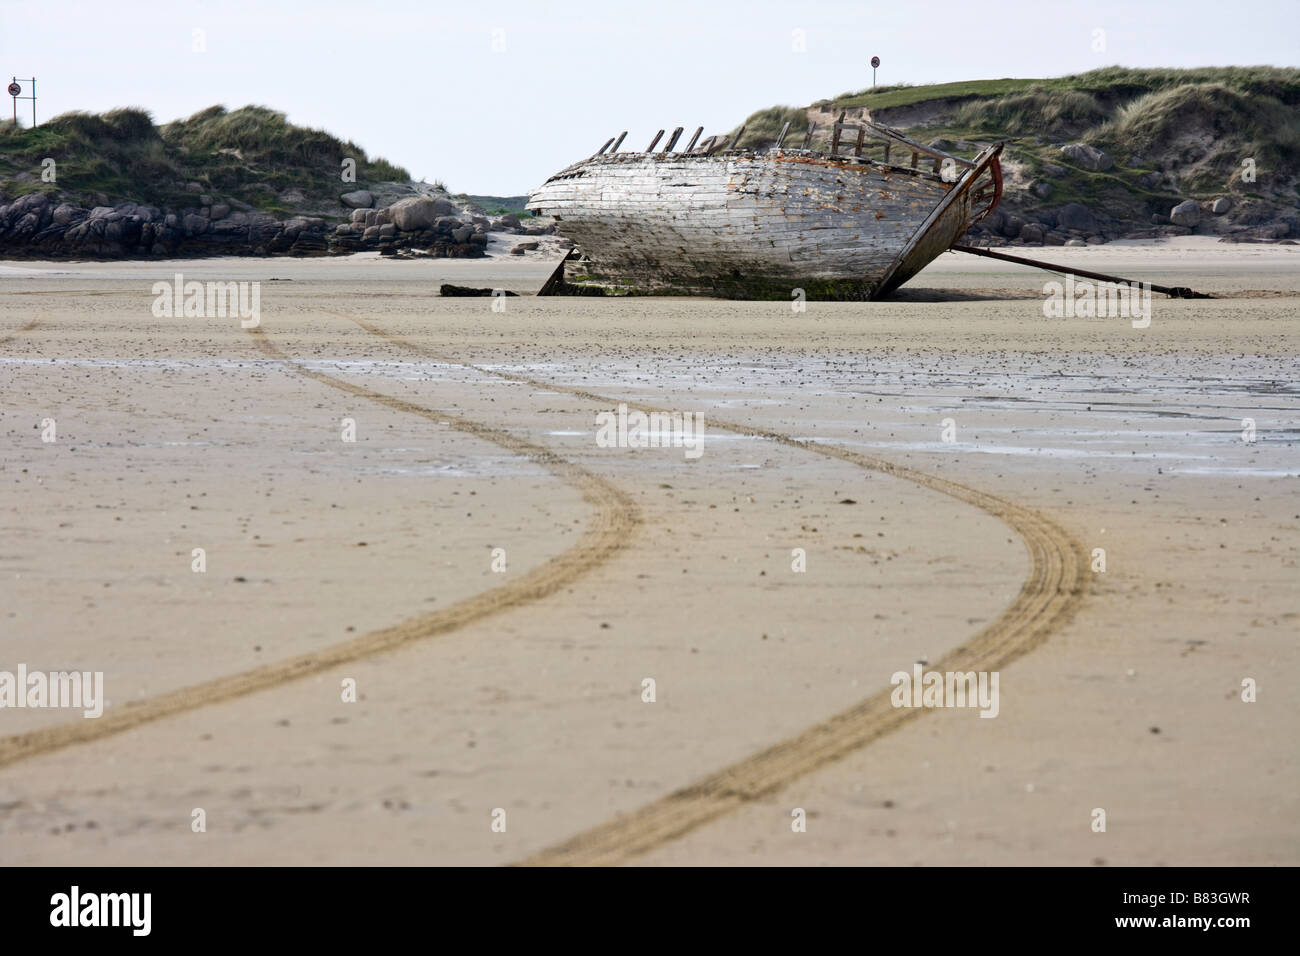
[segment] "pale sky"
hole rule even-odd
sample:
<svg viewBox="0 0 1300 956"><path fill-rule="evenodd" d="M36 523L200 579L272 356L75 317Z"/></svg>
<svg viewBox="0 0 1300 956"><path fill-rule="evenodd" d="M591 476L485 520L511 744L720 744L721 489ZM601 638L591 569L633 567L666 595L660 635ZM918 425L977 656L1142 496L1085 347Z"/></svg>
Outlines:
<svg viewBox="0 0 1300 956"><path fill-rule="evenodd" d="M38 121L72 109L99 111L127 105L146 108L162 123L219 103L233 109L253 102L281 110L295 123L322 128L460 193L520 195L627 128L626 148L643 149L659 128L706 126L705 134L728 130L754 110L780 103L799 105L871 85L870 56L882 57L878 83L928 83L979 78L1055 76L1105 66L1297 65L1300 55L1300 0L1130 0L1115 2L1033 0L845 2L675 2L427 2L338 0L118 0L0 0L0 74L37 77ZM195 52L195 30L200 30L205 50ZM1093 49L1100 29L1105 50Z"/></svg>

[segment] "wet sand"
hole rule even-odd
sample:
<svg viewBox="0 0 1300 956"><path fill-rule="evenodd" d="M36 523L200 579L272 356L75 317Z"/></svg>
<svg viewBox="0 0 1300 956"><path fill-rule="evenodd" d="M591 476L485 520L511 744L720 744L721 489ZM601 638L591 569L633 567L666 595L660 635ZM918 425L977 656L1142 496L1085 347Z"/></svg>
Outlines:
<svg viewBox="0 0 1300 956"><path fill-rule="evenodd" d="M53 709L0 709L0 862L10 864L632 862L654 864L1294 864L1300 860L1295 727L1300 524L1295 247L1181 242L1043 250L1040 257L1221 294L1216 300L1154 300L1148 329L1121 319L1044 319L1042 273L951 253L887 303L737 303L697 300L506 299L437 299L440 282L535 290L554 264L535 255L478 261L213 260L160 264L0 263L3 669L103 670L109 706L98 722ZM897 671L947 660L998 661L1002 695L996 720L968 709L928 710L902 722L871 706ZM149 287L180 270L188 279L261 280L261 327L249 332L232 319L155 319ZM620 403L704 415L705 452L598 447L595 415ZM1258 701L1241 701L1242 679L1258 681ZM191 571L193 548L206 550L207 572ZM793 809L806 810L807 832L791 832ZM1092 832L1093 809L1107 810L1107 832ZM45 418L57 421L57 442L40 441ZM356 421L356 442L341 441L342 419ZM1106 549L1106 571L1092 572L1093 548Z"/></svg>

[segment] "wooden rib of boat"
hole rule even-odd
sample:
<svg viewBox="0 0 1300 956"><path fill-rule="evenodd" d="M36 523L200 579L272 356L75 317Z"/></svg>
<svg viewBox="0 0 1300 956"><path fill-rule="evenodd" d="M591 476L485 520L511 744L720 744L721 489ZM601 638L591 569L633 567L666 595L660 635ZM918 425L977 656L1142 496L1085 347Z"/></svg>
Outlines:
<svg viewBox="0 0 1300 956"><path fill-rule="evenodd" d="M887 294L911 278L995 208L1002 194L999 142L969 160L917 143L895 130L871 122L847 123L835 122L828 151L810 150L811 128L801 148L784 148L785 131L772 149L757 151L736 147L744 127L730 141L712 136L696 147L699 129L684 150L673 152L681 127L657 153L662 130L645 152L616 152L624 137L607 141L598 153L553 175L531 196L527 208L555 218L557 232L573 241L578 254L565 261L561 280L548 283L547 293L678 294L744 299L790 299L801 288L808 299L875 299Z"/></svg>

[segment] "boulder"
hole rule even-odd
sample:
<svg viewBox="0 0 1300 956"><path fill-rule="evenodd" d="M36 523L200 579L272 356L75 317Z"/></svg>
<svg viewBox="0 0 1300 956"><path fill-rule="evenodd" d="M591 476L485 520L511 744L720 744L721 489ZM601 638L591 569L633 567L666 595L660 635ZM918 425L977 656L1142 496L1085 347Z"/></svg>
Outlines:
<svg viewBox="0 0 1300 956"><path fill-rule="evenodd" d="M1038 223L1027 223L1021 229L1019 238L1026 243L1042 243L1046 231L1042 225Z"/></svg>
<svg viewBox="0 0 1300 956"><path fill-rule="evenodd" d="M371 193L366 190L357 190L340 195L340 202L344 205L350 208L368 208L373 205L374 199Z"/></svg>
<svg viewBox="0 0 1300 956"><path fill-rule="evenodd" d="M389 238L395 235L396 231L396 226L390 222L379 226L379 234L381 238Z"/></svg>
<svg viewBox="0 0 1300 956"><path fill-rule="evenodd" d="M1065 145L1061 147L1061 152L1077 165L1092 171L1104 171L1114 167L1114 161L1107 153L1095 147L1081 143Z"/></svg>
<svg viewBox="0 0 1300 956"><path fill-rule="evenodd" d="M1030 187L1031 191L1037 196L1042 199L1047 199L1051 195L1053 188L1051 184L1044 181L1039 180L1032 183Z"/></svg>
<svg viewBox="0 0 1300 956"><path fill-rule="evenodd" d="M1222 215L1229 211L1232 207L1233 203L1231 197L1219 197L1212 204L1211 210L1214 215Z"/></svg>
<svg viewBox="0 0 1300 956"><path fill-rule="evenodd" d="M453 229L451 234L454 242L458 244L463 244L468 242L475 233L473 226L464 225L457 228Z"/></svg>
<svg viewBox="0 0 1300 956"><path fill-rule="evenodd" d="M1174 207L1169 214L1169 218L1174 225L1192 228L1199 224L1202 218L1202 210L1199 202L1192 200L1187 200Z"/></svg>
<svg viewBox="0 0 1300 956"><path fill-rule="evenodd" d="M350 221L353 223L364 223L368 214L374 211L371 210L359 208L353 210L350 217Z"/></svg>
<svg viewBox="0 0 1300 956"><path fill-rule="evenodd" d="M186 236L196 236L201 235L206 232L209 226L209 220L205 217L201 215L191 213L183 216L182 225Z"/></svg>
<svg viewBox="0 0 1300 956"><path fill-rule="evenodd" d="M217 203L212 205L210 210L209 219L213 221L221 220L230 214L231 208L227 203Z"/></svg>
<svg viewBox="0 0 1300 956"><path fill-rule="evenodd" d="M436 221L439 215L437 202L423 197L408 197L397 202L386 210L390 221L399 229L405 232L412 232L429 227Z"/></svg>
<svg viewBox="0 0 1300 956"><path fill-rule="evenodd" d="M88 214L86 210L72 203L61 203L52 213L52 223L67 226L87 218Z"/></svg>
<svg viewBox="0 0 1300 956"><path fill-rule="evenodd" d="M1042 168L1044 174L1053 178L1061 178L1065 176L1068 171L1063 167L1055 164L1045 163Z"/></svg>
<svg viewBox="0 0 1300 956"><path fill-rule="evenodd" d="M1087 243L1080 239L1069 239L1063 244L1068 247L1082 247L1087 245Z"/></svg>

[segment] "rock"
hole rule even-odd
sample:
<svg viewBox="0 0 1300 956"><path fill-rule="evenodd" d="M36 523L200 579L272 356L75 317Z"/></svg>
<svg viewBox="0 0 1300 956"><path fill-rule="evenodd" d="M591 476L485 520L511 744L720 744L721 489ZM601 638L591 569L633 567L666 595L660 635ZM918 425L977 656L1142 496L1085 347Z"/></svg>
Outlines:
<svg viewBox="0 0 1300 956"><path fill-rule="evenodd" d="M1140 156L1136 154L1132 154L1129 158L1126 165L1130 168L1141 168L1145 163L1144 159Z"/></svg>
<svg viewBox="0 0 1300 956"><path fill-rule="evenodd" d="M335 235L346 236L351 236L354 231L353 225L349 223L343 223L336 226L335 231Z"/></svg>
<svg viewBox="0 0 1300 956"><path fill-rule="evenodd" d="M516 246L510 250L510 255L517 255L521 256L525 254L525 250L521 246Z"/></svg>
<svg viewBox="0 0 1300 956"><path fill-rule="evenodd" d="M193 194L202 194L203 188L201 184L197 182L190 182L185 185L185 192Z"/></svg>
<svg viewBox="0 0 1300 956"><path fill-rule="evenodd" d="M458 244L463 244L469 241L471 236L475 234L473 226L464 225L458 228L453 229L451 234L454 242Z"/></svg>
<svg viewBox="0 0 1300 956"><path fill-rule="evenodd" d="M1155 171L1145 173L1138 177L1136 181L1141 188L1151 189L1159 185L1163 178L1162 173Z"/></svg>
<svg viewBox="0 0 1300 956"><path fill-rule="evenodd" d="M394 236L398 228L393 223L387 223L378 227L379 231L379 236L382 238L389 238Z"/></svg>
<svg viewBox="0 0 1300 956"><path fill-rule="evenodd" d="M368 208L373 205L374 199L371 193L366 190L357 190L343 194L339 197L342 204L350 208Z"/></svg>
<svg viewBox="0 0 1300 956"><path fill-rule="evenodd" d="M1233 202L1231 197L1219 197L1212 204L1211 210L1214 215L1221 215L1226 213L1232 208Z"/></svg>
<svg viewBox="0 0 1300 956"><path fill-rule="evenodd" d="M1169 214L1169 218L1174 225L1193 228L1200 223L1202 216L1202 210L1199 202L1192 200L1187 200L1174 207Z"/></svg>
<svg viewBox="0 0 1300 956"><path fill-rule="evenodd" d="M1054 178L1061 178L1065 176L1068 171L1063 167L1055 164L1045 163L1042 168L1044 174Z"/></svg>
<svg viewBox="0 0 1300 956"><path fill-rule="evenodd" d="M1020 216L1013 214L1009 214L1003 226L1003 235L1009 238L1016 238L1025 224L1025 221Z"/></svg>
<svg viewBox="0 0 1300 956"><path fill-rule="evenodd" d="M429 227L437 220L439 214L437 201L421 197L408 197L397 202L386 210L391 222L404 232L412 232Z"/></svg>
<svg viewBox="0 0 1300 956"><path fill-rule="evenodd" d="M1026 243L1042 243L1046 231L1042 225L1038 223L1027 223L1021 229L1019 238Z"/></svg>
<svg viewBox="0 0 1300 956"><path fill-rule="evenodd" d="M230 213L231 207L225 203L217 203L212 205L210 212L209 219L214 221L223 219Z"/></svg>
<svg viewBox="0 0 1300 956"><path fill-rule="evenodd" d="M196 236L201 235L208 230L209 224L209 220L201 215L191 213L184 216L182 223L182 227L186 236Z"/></svg>
<svg viewBox="0 0 1300 956"><path fill-rule="evenodd" d="M539 247L539 243L536 241L520 242L517 247L526 251L536 251Z"/></svg>
<svg viewBox="0 0 1300 956"><path fill-rule="evenodd" d="M1065 145L1061 147L1061 152L1079 166L1092 171L1104 171L1114 167L1114 161L1107 153L1095 147L1081 143Z"/></svg>
<svg viewBox="0 0 1300 956"><path fill-rule="evenodd" d="M1087 245L1087 243L1080 239L1070 239L1063 244L1068 247L1082 247Z"/></svg>
<svg viewBox="0 0 1300 956"><path fill-rule="evenodd" d="M361 221L365 228L378 225L378 219L379 211L374 209L364 210L364 215Z"/></svg>
<svg viewBox="0 0 1300 956"><path fill-rule="evenodd" d="M377 240L379 239L381 226L368 226L364 232L362 237L364 241Z"/></svg>
<svg viewBox="0 0 1300 956"><path fill-rule="evenodd" d="M1051 184L1040 180L1032 183L1030 187L1031 191L1040 198L1045 199L1051 195L1053 188Z"/></svg>
<svg viewBox="0 0 1300 956"><path fill-rule="evenodd" d="M86 210L74 204L65 202L61 204L53 211L52 222L59 225L70 225L87 218L88 214Z"/></svg>
<svg viewBox="0 0 1300 956"><path fill-rule="evenodd" d="M350 221L353 223L364 223L368 214L373 213L373 210L358 208L353 210L350 217Z"/></svg>
<svg viewBox="0 0 1300 956"><path fill-rule="evenodd" d="M1057 212L1057 222L1059 228L1090 232L1096 229L1098 224L1092 212L1086 207L1078 203L1070 203L1060 208Z"/></svg>

